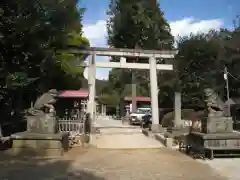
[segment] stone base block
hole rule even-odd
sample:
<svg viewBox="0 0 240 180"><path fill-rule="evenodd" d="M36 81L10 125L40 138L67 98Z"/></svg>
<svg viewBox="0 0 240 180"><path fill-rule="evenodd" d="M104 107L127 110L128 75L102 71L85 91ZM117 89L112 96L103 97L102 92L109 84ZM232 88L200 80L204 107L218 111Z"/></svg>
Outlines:
<svg viewBox="0 0 240 180"><path fill-rule="evenodd" d="M91 129L91 134L98 134L99 132L99 128L98 127L94 127L94 125Z"/></svg>
<svg viewBox="0 0 240 180"><path fill-rule="evenodd" d="M35 156L48 156L46 157L53 156L62 156L64 152L68 151L69 150L69 146L68 133L48 134L43 134L24 132L20 132L22 133L17 133L12 135L11 137L12 141L12 152L14 155Z"/></svg>
<svg viewBox="0 0 240 180"><path fill-rule="evenodd" d="M15 156L28 157L56 157L63 156L64 152L62 149L40 149L24 148L20 148L14 147L12 148L10 153Z"/></svg>
<svg viewBox="0 0 240 180"><path fill-rule="evenodd" d="M171 148L172 148L173 144L173 138L169 137L167 138L165 138L165 146Z"/></svg>
<svg viewBox="0 0 240 180"><path fill-rule="evenodd" d="M210 133L208 134L215 133L231 133L233 130L233 124L232 117L222 117L214 116L211 116L203 118L201 125L202 131L202 133Z"/></svg>
<svg viewBox="0 0 240 180"><path fill-rule="evenodd" d="M165 137L164 135L160 134L154 134L154 137L155 139L163 144L165 144L163 145L169 148L173 148L173 144L174 140L171 136Z"/></svg>
<svg viewBox="0 0 240 180"><path fill-rule="evenodd" d="M151 129L152 132L155 133L163 133L164 131L164 127L163 129L162 125L158 124L152 124Z"/></svg>

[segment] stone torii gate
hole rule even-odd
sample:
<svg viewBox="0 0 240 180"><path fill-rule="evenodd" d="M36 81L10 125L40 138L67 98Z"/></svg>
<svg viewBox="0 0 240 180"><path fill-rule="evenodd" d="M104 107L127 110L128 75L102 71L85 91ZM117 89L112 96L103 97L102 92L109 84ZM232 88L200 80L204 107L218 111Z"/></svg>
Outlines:
<svg viewBox="0 0 240 180"><path fill-rule="evenodd" d="M152 120L152 131L157 132L161 131L161 126L159 123L158 97L157 73L157 70L173 70L173 64L157 64L157 59L173 59L177 53L177 50L165 51L146 50L134 49L128 49L106 48L99 48L95 47L97 48L79 49L74 48L69 50L74 54L82 54L89 55L88 63L83 66L88 66L88 77L89 93L88 110L94 123L95 119L95 88L96 72L96 68L114 68L137 69L150 69L150 76L151 98ZM100 56L116 56L123 57L125 58L121 58L120 62L95 62L95 55ZM127 63L125 57L139 57L149 58L149 63Z"/></svg>

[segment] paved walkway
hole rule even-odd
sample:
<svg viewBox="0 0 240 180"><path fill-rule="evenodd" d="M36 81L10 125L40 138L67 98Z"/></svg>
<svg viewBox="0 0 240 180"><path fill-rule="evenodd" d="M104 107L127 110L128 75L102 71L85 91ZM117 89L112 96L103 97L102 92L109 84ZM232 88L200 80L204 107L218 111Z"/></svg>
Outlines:
<svg viewBox="0 0 240 180"><path fill-rule="evenodd" d="M97 148L114 149L137 149L156 148L160 148L164 147L162 144L154 139L149 138L142 134L138 133L133 133L135 134L120 134L102 135L98 136L95 145Z"/></svg>
<svg viewBox="0 0 240 180"><path fill-rule="evenodd" d="M98 119L96 126L101 127L100 130L100 134L92 138L92 142L91 142L94 146L98 148L115 149L127 149L154 148L160 148L164 146L159 142L154 139L149 138L142 134L142 129L138 126L124 125L123 126L122 121L110 119L106 120L102 119Z"/></svg>
<svg viewBox="0 0 240 180"><path fill-rule="evenodd" d="M94 126L99 127L131 127L133 128L138 126L133 126L126 124L122 124L122 121L120 120L116 120L111 117L106 118L104 117L100 118L102 117L98 117L96 121Z"/></svg>
<svg viewBox="0 0 240 180"><path fill-rule="evenodd" d="M26 180L102 180L227 180L209 168L208 166L198 162L178 152L170 150L166 148L138 150L111 150L91 148L86 150L74 149L61 159L55 160L35 160L31 159L19 160L7 159L6 155L0 162L0 179L15 180L23 179Z"/></svg>

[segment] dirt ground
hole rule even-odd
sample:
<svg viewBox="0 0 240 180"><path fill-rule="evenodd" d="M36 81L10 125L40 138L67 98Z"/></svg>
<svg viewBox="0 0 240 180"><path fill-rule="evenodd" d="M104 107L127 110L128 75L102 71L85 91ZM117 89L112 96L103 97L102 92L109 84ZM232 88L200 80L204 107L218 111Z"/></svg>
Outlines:
<svg viewBox="0 0 240 180"><path fill-rule="evenodd" d="M228 180L238 180L240 179L239 175L240 169L240 158L236 157L233 158L229 157L227 158L216 158L212 160L208 160L202 161L204 160L197 160L201 163L206 164L208 165L214 169L220 174L224 175L224 176L228 177Z"/></svg>
<svg viewBox="0 0 240 180"><path fill-rule="evenodd" d="M111 150L110 150L88 147L84 148L75 148L73 149L62 157L57 159L48 159L26 158L23 157L19 158L14 158L8 155L0 154L0 179L12 180L23 179L28 180L32 179L37 180L78 180L136 180L193 180L227 180L226 178L222 177L207 165L194 160L178 152L166 148L154 149Z"/></svg>

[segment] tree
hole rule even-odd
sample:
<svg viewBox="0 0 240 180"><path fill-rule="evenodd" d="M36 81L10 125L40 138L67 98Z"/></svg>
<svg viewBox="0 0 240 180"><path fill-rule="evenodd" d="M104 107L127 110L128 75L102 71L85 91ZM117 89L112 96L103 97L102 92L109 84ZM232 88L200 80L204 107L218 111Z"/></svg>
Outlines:
<svg viewBox="0 0 240 180"><path fill-rule="evenodd" d="M83 69L81 66L77 66L85 59L85 55L79 55L77 56L71 53L66 50L68 49L64 50L60 49L62 50L56 54L55 53L54 62L55 62L51 70L53 78L49 79L52 81L49 84L52 86L48 88L55 88L59 90L66 89L79 89L82 85L83 73ZM66 46L76 46L84 48L90 45L88 40L79 33L75 32L67 33ZM58 81L58 79L62 79L62 81ZM53 71L54 67L56 71Z"/></svg>
<svg viewBox="0 0 240 180"><path fill-rule="evenodd" d="M182 91L183 99L183 107L189 107L204 106L203 95L203 88L210 87L216 90L222 99L226 100L226 83L223 77L224 71L224 67L227 67L229 72L229 83L230 97L238 97L240 93L239 87L240 85L240 76L238 68L240 66L239 61L240 56L239 51L240 46L239 41L240 36L239 29L239 22L238 18L235 22L235 29L232 31L225 29L221 29L217 32L212 30L205 34L192 35L180 38L178 42L178 48L179 52L174 62L175 70L175 74L164 76L164 79L160 79L162 87L160 86L161 90L160 99L160 103L164 104L164 100L166 99L165 103L170 101L174 90L178 89L178 90Z"/></svg>
<svg viewBox="0 0 240 180"><path fill-rule="evenodd" d="M178 81L177 84L180 89L182 93L183 99L183 105L187 105L189 107L200 106L204 106L203 96L203 92L205 88L212 88L221 94L224 87L222 81L223 83L223 77L221 69L224 69L221 65L222 58L223 58L219 42L214 39L216 34L210 32L206 34L191 35L187 37L183 37L179 40L178 44L178 48L179 52L176 58L176 65Z"/></svg>
<svg viewBox="0 0 240 180"><path fill-rule="evenodd" d="M116 107L120 102L119 103L119 98L117 93L114 93L110 94L103 94L98 98L100 99L98 99L101 104L105 104L109 106L107 107Z"/></svg>
<svg viewBox="0 0 240 180"><path fill-rule="evenodd" d="M229 85L230 97L239 97L240 93L240 75L239 70L240 64L239 60L240 60L240 28L239 23L238 25L236 25L234 30L232 31L225 30L221 32L222 36L221 37L221 43L224 48L224 55L223 59L221 63L222 67L226 66L230 74L228 75L229 77Z"/></svg>
<svg viewBox="0 0 240 180"><path fill-rule="evenodd" d="M143 0L138 1L134 0L127 1L125 0L111 0L109 6L109 12L108 10L109 19L107 24L108 30L108 45L118 48L129 48L133 49L137 48L148 49L170 49L172 46L173 38L170 32L170 26L164 18L163 13L160 9L157 3L154 7L149 1ZM165 45L162 41L166 41Z"/></svg>
<svg viewBox="0 0 240 180"><path fill-rule="evenodd" d="M0 85L0 103L1 111L8 109L12 111L14 103L18 107L22 106L23 103L29 104L27 100L22 101L23 97L34 98L37 94L57 86L61 89L70 80L80 75L81 70L77 69L69 68L60 56L56 53L58 49L67 45L70 41L81 44L82 43L88 45L88 42L82 36L82 26L81 21L84 9L77 7L78 0L58 0L54 1L42 0L31 0L33 1L23 0L19 1L13 0L2 0L0 3ZM68 79L68 80L59 81L59 78ZM73 59L71 57L66 59Z"/></svg>
<svg viewBox="0 0 240 180"><path fill-rule="evenodd" d="M108 42L109 46L117 48L144 49L155 49L153 50L171 49L173 42L173 38L171 34L169 25L163 16L163 12L159 9L159 4L153 4L148 1L144 0L111 0L109 5L109 9L108 13L109 19L107 23L108 35ZM127 70L119 70L115 69L110 72L109 79L111 86L119 95L121 97L125 87L125 84L131 84L131 75L133 71ZM138 88L139 95L149 95L149 72L138 71L134 71L135 76L135 80L137 84L142 84ZM148 62L148 59L143 59L127 58L127 62L137 62L141 63ZM112 58L112 61L119 61L119 58Z"/></svg>

